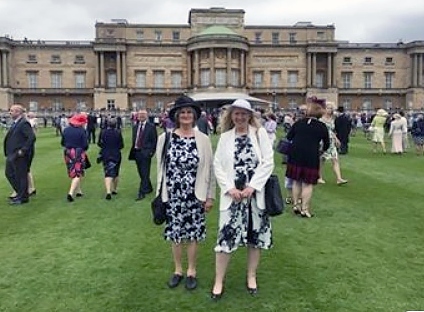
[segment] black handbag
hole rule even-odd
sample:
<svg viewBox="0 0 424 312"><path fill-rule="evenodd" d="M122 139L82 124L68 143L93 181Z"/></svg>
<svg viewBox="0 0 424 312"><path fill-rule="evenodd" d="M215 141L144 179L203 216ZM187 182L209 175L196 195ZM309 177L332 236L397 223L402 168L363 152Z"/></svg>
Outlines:
<svg viewBox="0 0 424 312"><path fill-rule="evenodd" d="M272 174L267 181L265 185L265 210L268 215L272 217L277 216L283 213L285 207L279 180L277 175Z"/></svg>
<svg viewBox="0 0 424 312"><path fill-rule="evenodd" d="M271 174L267 181L265 185L265 211L270 217L277 216L283 213L285 206L282 194L279 180L277 175ZM260 142L258 133L256 133L259 144Z"/></svg>
<svg viewBox="0 0 424 312"><path fill-rule="evenodd" d="M164 145L164 147L162 151L162 155L161 162L163 169L162 174L163 174L158 192L158 194L153 200L151 203L152 217L154 224L159 225L163 224L166 220L166 212L168 204L167 202L163 202L162 199L162 190L164 178L165 166L165 162L166 152L168 148L170 137L170 133L166 133Z"/></svg>
<svg viewBox="0 0 424 312"><path fill-rule="evenodd" d="M282 153L280 154L288 155L290 151L292 143L291 142L291 141L286 138L282 138L278 143L276 148L277 152Z"/></svg>

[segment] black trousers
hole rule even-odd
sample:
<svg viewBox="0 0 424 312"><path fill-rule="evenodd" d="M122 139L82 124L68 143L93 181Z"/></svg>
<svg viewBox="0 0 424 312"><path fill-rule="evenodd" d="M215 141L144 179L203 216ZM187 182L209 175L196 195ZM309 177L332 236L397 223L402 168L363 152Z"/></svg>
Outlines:
<svg viewBox="0 0 424 312"><path fill-rule="evenodd" d="M17 155L11 155L6 158L5 174L10 184L17 194L17 198L23 200L28 200L28 182L29 160L29 156L27 155L20 157L15 156Z"/></svg>
<svg viewBox="0 0 424 312"><path fill-rule="evenodd" d="M150 152L143 150L135 150L135 161L137 166L137 170L140 178L140 183L138 192L138 196L147 194L152 192L153 190L152 184L150 179L151 157Z"/></svg>

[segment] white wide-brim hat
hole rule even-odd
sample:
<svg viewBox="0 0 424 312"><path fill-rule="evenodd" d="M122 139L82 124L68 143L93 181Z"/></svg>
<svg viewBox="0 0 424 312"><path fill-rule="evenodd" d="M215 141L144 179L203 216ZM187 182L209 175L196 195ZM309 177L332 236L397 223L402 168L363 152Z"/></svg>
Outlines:
<svg viewBox="0 0 424 312"><path fill-rule="evenodd" d="M252 109L251 105L247 100L243 99L237 99L232 103L230 107L231 109L235 108L239 108L244 109L250 112L255 112L254 109Z"/></svg>

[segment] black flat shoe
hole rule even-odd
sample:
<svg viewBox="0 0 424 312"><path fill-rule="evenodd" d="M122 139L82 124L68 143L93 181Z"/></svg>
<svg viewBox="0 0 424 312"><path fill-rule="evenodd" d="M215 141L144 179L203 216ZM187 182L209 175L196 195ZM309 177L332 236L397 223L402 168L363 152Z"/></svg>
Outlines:
<svg viewBox="0 0 424 312"><path fill-rule="evenodd" d="M170 288L174 288L178 286L181 282L183 280L183 276L184 275L174 274L173 275L168 282L169 289Z"/></svg>
<svg viewBox="0 0 424 312"><path fill-rule="evenodd" d="M68 194L67 197L67 201L69 202L73 202L74 200L74 199L71 194Z"/></svg>
<svg viewBox="0 0 424 312"><path fill-rule="evenodd" d="M213 293L213 290L211 291L210 296L213 301L217 301L221 299L224 293L224 289L222 289L221 293Z"/></svg>
<svg viewBox="0 0 424 312"><path fill-rule="evenodd" d="M193 290L197 288L197 278L193 276L187 276L186 279L185 288L188 290Z"/></svg>
<svg viewBox="0 0 424 312"><path fill-rule="evenodd" d="M108 193L105 198L107 200L111 200L112 199L112 195L109 193Z"/></svg>
<svg viewBox="0 0 424 312"><path fill-rule="evenodd" d="M78 193L77 192L76 197L83 197L83 193Z"/></svg>
<svg viewBox="0 0 424 312"><path fill-rule="evenodd" d="M115 191L112 191L111 193L112 195L116 195L119 194Z"/></svg>
<svg viewBox="0 0 424 312"><path fill-rule="evenodd" d="M249 294L253 296L257 294L258 291L257 288L251 288L247 287L247 290Z"/></svg>

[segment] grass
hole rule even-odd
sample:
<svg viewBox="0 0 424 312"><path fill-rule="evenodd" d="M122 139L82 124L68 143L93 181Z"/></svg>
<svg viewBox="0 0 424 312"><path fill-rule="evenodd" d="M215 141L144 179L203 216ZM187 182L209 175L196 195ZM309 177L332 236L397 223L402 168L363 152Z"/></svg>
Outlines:
<svg viewBox="0 0 424 312"><path fill-rule="evenodd" d="M324 168L327 184L316 186L312 203L317 217L310 220L295 217L290 211L273 219L274 248L263 254L258 274L259 295L252 299L245 290L245 274L246 252L242 248L234 254L230 264L224 297L219 303L211 302L209 295L214 273L214 247L217 223L217 206L208 216L208 237L199 250L198 268L199 288L189 293L182 287L170 291L165 284L173 270L173 266L169 244L162 239L162 229L151 222L149 203L153 195L140 202L134 202L138 185L135 164L126 160L128 146L125 148L119 193L111 202L105 200L101 166L94 164L88 171L83 187L86 196L71 203L65 202L69 184L58 139L52 129L40 129L33 169L38 192L29 204L18 207L8 206L6 197L11 189L3 175L0 180L0 311L240 311L249 309L255 311L385 311L424 310L424 271L422 190L423 186L422 170L424 158L415 156L412 150L401 157L371 153L370 142L359 135L352 138L349 155L341 157L342 170L349 183L341 187L337 186L329 164ZM276 155L276 171L282 179L283 169L280 155ZM89 153L94 161L98 149L92 144ZM4 172L4 159L1 155L0 168ZM125 135L128 144L130 131L126 130ZM214 145L218 137L213 137Z"/></svg>

